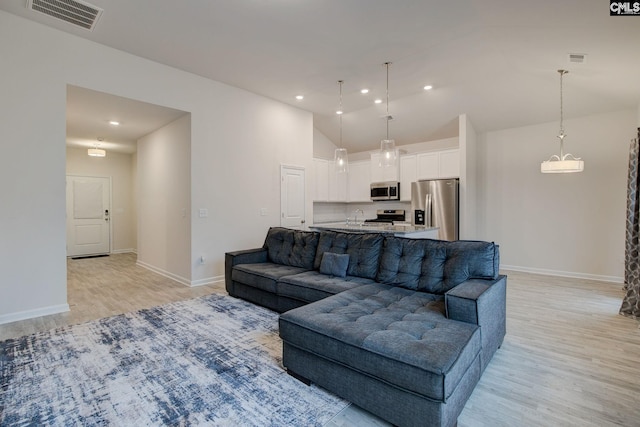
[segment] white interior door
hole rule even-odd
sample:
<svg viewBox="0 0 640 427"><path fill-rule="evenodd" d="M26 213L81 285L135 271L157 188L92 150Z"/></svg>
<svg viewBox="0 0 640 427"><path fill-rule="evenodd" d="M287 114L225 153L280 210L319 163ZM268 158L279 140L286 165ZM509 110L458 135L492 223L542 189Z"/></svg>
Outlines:
<svg viewBox="0 0 640 427"><path fill-rule="evenodd" d="M67 257L90 255L105 254L110 252L110 178L98 177L67 176L66 195L67 217L66 221L67 235Z"/></svg>
<svg viewBox="0 0 640 427"><path fill-rule="evenodd" d="M285 166L281 166L281 226L291 228L302 229L305 225L305 172L304 168Z"/></svg>

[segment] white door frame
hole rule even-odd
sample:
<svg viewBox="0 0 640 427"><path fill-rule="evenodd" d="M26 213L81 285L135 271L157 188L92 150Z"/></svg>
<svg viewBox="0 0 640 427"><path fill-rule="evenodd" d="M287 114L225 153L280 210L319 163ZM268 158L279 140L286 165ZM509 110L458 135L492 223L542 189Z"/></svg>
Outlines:
<svg viewBox="0 0 640 427"><path fill-rule="evenodd" d="M111 253L112 248L113 236L113 228L112 223L113 223L112 194L113 187L112 182L112 177L110 176L84 175L74 174L65 174L65 180L70 177L73 178L97 178L108 179L109 184L108 199L109 219L108 223L109 233L109 244L108 253ZM67 233L65 233L65 242L68 249L68 243L67 241L68 237ZM68 195L66 194L66 190L67 186L65 186L65 197L68 201ZM65 227L67 227L66 220L65 222ZM67 206L67 202L65 202L65 206ZM65 214L68 215L68 210Z"/></svg>

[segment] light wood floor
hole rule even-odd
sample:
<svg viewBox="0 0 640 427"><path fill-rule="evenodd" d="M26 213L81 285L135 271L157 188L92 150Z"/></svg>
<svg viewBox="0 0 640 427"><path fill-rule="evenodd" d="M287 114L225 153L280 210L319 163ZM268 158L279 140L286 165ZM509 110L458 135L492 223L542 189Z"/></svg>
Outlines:
<svg viewBox="0 0 640 427"><path fill-rule="evenodd" d="M486 370L458 420L459 427L530 426L640 426L640 330L636 321L617 315L623 295L620 284L511 272L505 272L509 276L507 289L507 337ZM0 339L14 337L211 293L226 293L222 285L189 288L136 266L134 254L117 254L110 257L68 261L68 296L71 312L0 325ZM350 407L335 418L327 427L384 426L388 424L355 407Z"/></svg>

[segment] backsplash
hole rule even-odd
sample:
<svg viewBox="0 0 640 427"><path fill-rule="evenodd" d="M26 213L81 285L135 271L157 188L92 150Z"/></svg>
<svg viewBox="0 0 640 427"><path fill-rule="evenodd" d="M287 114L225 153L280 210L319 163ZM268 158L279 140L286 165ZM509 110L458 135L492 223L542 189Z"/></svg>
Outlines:
<svg viewBox="0 0 640 427"><path fill-rule="evenodd" d="M361 209L365 214L358 212L358 220L376 218L376 211L386 209L403 209L407 211L406 220L411 221L409 216L411 207L410 202L384 202L362 203L331 203L321 202L323 203L314 202L313 207L313 224L333 222L345 222L347 217L353 219L355 216L355 209Z"/></svg>

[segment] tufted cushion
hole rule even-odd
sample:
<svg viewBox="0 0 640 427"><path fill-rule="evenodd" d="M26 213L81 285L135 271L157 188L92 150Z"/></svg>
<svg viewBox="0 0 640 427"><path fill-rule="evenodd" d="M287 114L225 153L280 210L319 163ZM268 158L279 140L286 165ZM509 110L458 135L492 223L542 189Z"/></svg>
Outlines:
<svg viewBox="0 0 640 427"><path fill-rule="evenodd" d="M322 231L320 234L314 265L314 269L319 269L321 264L323 253L328 252L343 254L349 254L350 260L346 275L355 276L371 279L375 279L384 239L383 235L375 233L345 233L329 231Z"/></svg>
<svg viewBox="0 0 640 427"><path fill-rule="evenodd" d="M443 297L379 284L369 284L355 288L280 315L280 336L289 344L352 368L402 388L438 401L445 401L452 393L469 367L474 363L481 349L480 334L478 326L444 318Z"/></svg>
<svg viewBox="0 0 640 427"><path fill-rule="evenodd" d="M317 232L295 230L279 227L271 227L268 232L264 245L267 250L269 261L278 264L299 267L309 270L314 269L314 261L319 237Z"/></svg>
<svg viewBox="0 0 640 427"><path fill-rule="evenodd" d="M408 239L389 236L385 238L384 247L376 279L377 282L442 295L457 285L469 279L494 279L498 277L499 259L499 250L497 245L491 242L471 241L444 241L425 239Z"/></svg>
<svg viewBox="0 0 640 427"><path fill-rule="evenodd" d="M354 276L347 276L343 278L328 276L315 271L309 271L298 274L286 276L281 278L277 285L277 294L298 300L308 302L314 302L327 297L352 288L365 284L373 283L373 280Z"/></svg>

